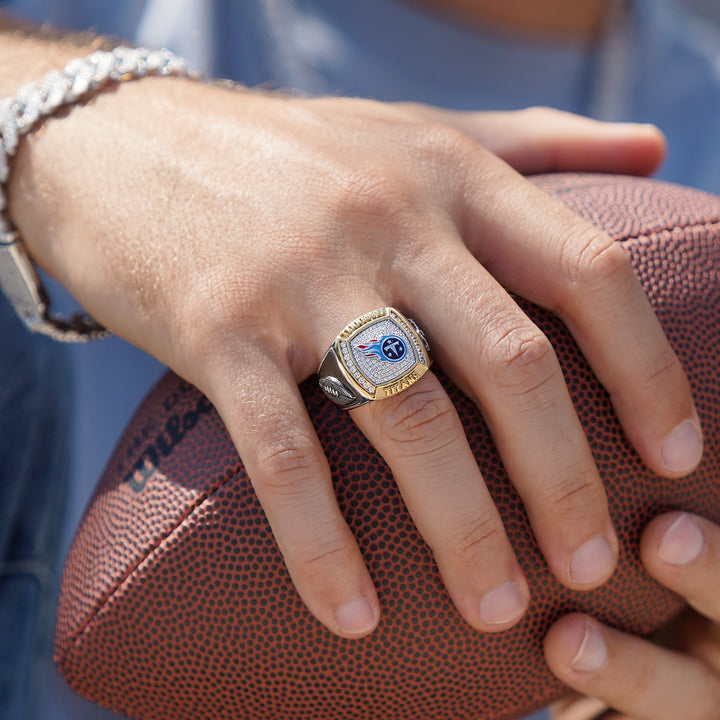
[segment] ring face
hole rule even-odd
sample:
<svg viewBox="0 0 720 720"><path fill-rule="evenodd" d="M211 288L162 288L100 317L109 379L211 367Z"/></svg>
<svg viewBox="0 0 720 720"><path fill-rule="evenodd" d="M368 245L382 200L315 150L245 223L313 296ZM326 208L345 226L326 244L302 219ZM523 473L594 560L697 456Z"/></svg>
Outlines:
<svg viewBox="0 0 720 720"><path fill-rule="evenodd" d="M364 315L350 323L337 337L325 357L320 370L320 387L331 400L342 407L351 408L369 401L392 396L406 389L420 379L430 366L429 351L424 337L415 324L393 308L383 308Z"/></svg>

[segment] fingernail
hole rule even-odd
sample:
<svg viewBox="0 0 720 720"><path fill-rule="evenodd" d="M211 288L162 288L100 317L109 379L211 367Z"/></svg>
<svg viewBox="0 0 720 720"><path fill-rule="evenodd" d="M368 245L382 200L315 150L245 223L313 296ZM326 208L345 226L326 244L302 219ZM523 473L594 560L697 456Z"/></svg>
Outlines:
<svg viewBox="0 0 720 720"><path fill-rule="evenodd" d="M595 672L603 668L607 661L608 657L608 653L607 646L601 633L594 625L586 622L585 633L581 645L571 663L571 667L575 670L585 672Z"/></svg>
<svg viewBox="0 0 720 720"><path fill-rule="evenodd" d="M509 581L488 592L482 599L480 605L480 616L484 623L491 624L503 624L520 617L526 608L526 600L525 596L516 582Z"/></svg>
<svg viewBox="0 0 720 720"><path fill-rule="evenodd" d="M703 447L702 441L694 423L690 420L686 420L677 426L666 438L661 449L663 461L667 469L673 472L684 472L693 468L699 461L702 455Z"/></svg>
<svg viewBox="0 0 720 720"><path fill-rule="evenodd" d="M585 543L575 550L571 557L568 572L571 581L578 584L589 584L598 582L611 574L615 561L614 555L608 542L603 535L598 535Z"/></svg>
<svg viewBox="0 0 720 720"><path fill-rule="evenodd" d="M359 635L364 634L373 629L377 621L377 615L375 609L365 597L361 596L342 606L337 609L335 615L337 623L341 632L348 635Z"/></svg>
<svg viewBox="0 0 720 720"><path fill-rule="evenodd" d="M704 548L704 538L701 530L693 518L685 514L681 514L664 534L658 549L659 558L668 564L680 566L686 565L698 558Z"/></svg>

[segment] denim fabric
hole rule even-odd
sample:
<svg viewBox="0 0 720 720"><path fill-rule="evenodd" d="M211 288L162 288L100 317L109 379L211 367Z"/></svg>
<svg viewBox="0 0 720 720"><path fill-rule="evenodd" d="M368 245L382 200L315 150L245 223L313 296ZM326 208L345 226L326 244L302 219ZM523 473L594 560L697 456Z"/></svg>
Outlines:
<svg viewBox="0 0 720 720"><path fill-rule="evenodd" d="M35 716L35 706L46 669L44 661L51 649L53 611L57 587L58 541L63 515L69 472L72 383L66 348L42 337L33 336L25 330L4 298L0 296L0 473L0 720L29 720Z"/></svg>

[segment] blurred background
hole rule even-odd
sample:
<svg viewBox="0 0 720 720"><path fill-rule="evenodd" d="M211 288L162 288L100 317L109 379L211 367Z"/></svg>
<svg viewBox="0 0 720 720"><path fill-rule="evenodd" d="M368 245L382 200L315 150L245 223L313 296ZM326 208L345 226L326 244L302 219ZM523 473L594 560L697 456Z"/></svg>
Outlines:
<svg viewBox="0 0 720 720"><path fill-rule="evenodd" d="M704 16L720 24L720 0L684 0L685 4L696 11L700 15Z"/></svg>

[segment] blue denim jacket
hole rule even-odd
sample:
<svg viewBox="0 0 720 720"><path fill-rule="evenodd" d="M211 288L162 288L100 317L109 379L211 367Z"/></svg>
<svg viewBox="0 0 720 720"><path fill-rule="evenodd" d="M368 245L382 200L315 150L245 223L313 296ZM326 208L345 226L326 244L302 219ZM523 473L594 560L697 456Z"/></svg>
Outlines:
<svg viewBox="0 0 720 720"><path fill-rule="evenodd" d="M0 719L5 720L27 720L34 715L35 689L42 684L40 675L46 665L43 660L50 650L57 575L57 551L69 474L72 380L66 348L43 337L33 336L22 326L4 297L0 296L0 468Z"/></svg>

